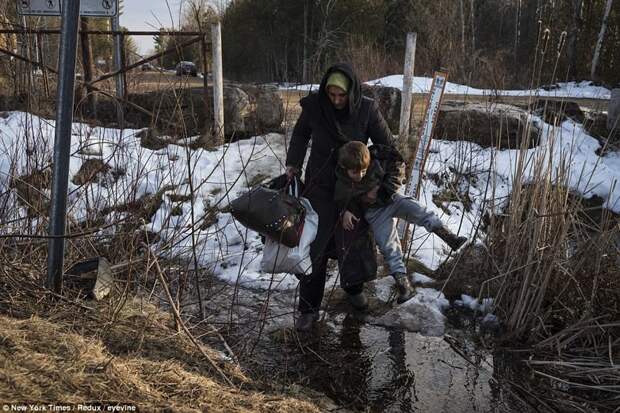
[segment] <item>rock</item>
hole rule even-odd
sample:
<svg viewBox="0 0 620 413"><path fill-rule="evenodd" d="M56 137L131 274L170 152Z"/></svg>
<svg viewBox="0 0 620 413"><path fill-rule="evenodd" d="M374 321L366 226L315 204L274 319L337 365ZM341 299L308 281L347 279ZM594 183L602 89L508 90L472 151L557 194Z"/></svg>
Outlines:
<svg viewBox="0 0 620 413"><path fill-rule="evenodd" d="M463 140L475 142L483 147L495 147L499 149L511 149L520 148L523 138L527 138L526 147L532 148L538 145L540 132L538 128L528 120L529 115L526 111L510 105L502 104L485 105L476 103L463 104L457 103L448 103L441 106L435 130L435 138L447 140Z"/></svg>
<svg viewBox="0 0 620 413"><path fill-rule="evenodd" d="M419 288L413 298L389 311L385 314L374 321L374 324L400 328L427 336L440 336L444 334L445 328L445 318L440 309L446 307L450 304L439 291L427 288Z"/></svg>
<svg viewBox="0 0 620 413"><path fill-rule="evenodd" d="M36 170L27 175L23 175L17 178L13 178L10 184L10 188L16 190L18 202L27 208L28 216L34 216L47 215L49 207L49 197L46 191L51 188L51 183L52 173L51 168L43 170Z"/></svg>
<svg viewBox="0 0 620 413"><path fill-rule="evenodd" d="M258 133L277 132L282 130L281 126L284 119L284 108L282 100L278 91L277 87L269 85L254 86L252 85L241 85L240 87L247 93L250 100L251 107L254 107L254 122L253 126Z"/></svg>
<svg viewBox="0 0 620 413"><path fill-rule="evenodd" d="M601 112L587 112L583 125L584 131L599 141L601 147L595 151L598 156L605 156L606 153L620 151L620 125L612 129L608 129L609 121L608 114Z"/></svg>
<svg viewBox="0 0 620 413"><path fill-rule="evenodd" d="M140 139L140 145L145 148L153 150L157 150L162 149L166 147L171 143L169 139L162 138L159 131L153 128L146 128L138 132L137 132L135 136Z"/></svg>
<svg viewBox="0 0 620 413"><path fill-rule="evenodd" d="M105 174L112 168L106 164L100 159L88 159L84 161L79 170L74 176L71 181L75 185L81 186L94 181L101 182L105 179Z"/></svg>
<svg viewBox="0 0 620 413"><path fill-rule="evenodd" d="M401 103L401 91L397 88L381 86L372 86L364 84L362 87L362 91L363 95L374 99L378 104L380 111L384 117L393 134L398 134L399 130Z"/></svg>
<svg viewBox="0 0 620 413"><path fill-rule="evenodd" d="M245 136L249 128L245 125L250 121L251 114L250 105L250 99L247 93L238 87L228 86L224 88L224 105L225 135L228 136L233 136L237 134Z"/></svg>
<svg viewBox="0 0 620 413"><path fill-rule="evenodd" d="M568 118L573 120L579 123L583 123L585 116L579 105L576 102L564 100L560 100L538 99L531 107L532 112L538 116L542 117L546 123L553 124L559 124L563 122Z"/></svg>
<svg viewBox="0 0 620 413"><path fill-rule="evenodd" d="M181 203L187 202L191 200L192 200L192 198L191 194L181 194L171 193L166 195L171 202L176 203L176 202Z"/></svg>

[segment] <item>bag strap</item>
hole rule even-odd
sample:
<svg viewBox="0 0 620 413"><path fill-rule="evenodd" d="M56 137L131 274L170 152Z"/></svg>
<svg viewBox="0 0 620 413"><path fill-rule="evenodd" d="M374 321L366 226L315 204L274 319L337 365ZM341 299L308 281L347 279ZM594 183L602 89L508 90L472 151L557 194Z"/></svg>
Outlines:
<svg viewBox="0 0 620 413"><path fill-rule="evenodd" d="M286 188L288 194L296 198L299 198L299 184L297 176L295 176L291 179L289 179L287 183L285 188Z"/></svg>

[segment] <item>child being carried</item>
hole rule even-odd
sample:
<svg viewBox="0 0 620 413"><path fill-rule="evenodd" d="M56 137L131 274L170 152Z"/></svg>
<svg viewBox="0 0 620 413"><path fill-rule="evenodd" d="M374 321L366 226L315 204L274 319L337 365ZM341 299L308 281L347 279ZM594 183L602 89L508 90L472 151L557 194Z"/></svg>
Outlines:
<svg viewBox="0 0 620 413"><path fill-rule="evenodd" d="M414 290L408 278L396 225L396 217L411 223L423 226L427 231L435 233L455 251L467 241L466 237L456 235L446 228L435 214L427 210L412 198L401 195L397 192L404 182L405 166L403 158L394 147L383 145L374 145L369 148L363 142L351 141L341 147L339 151L334 199L343 212L342 221L345 230L352 230L362 214L373 230L376 242L395 280L398 291L397 301L399 304L413 297Z"/></svg>

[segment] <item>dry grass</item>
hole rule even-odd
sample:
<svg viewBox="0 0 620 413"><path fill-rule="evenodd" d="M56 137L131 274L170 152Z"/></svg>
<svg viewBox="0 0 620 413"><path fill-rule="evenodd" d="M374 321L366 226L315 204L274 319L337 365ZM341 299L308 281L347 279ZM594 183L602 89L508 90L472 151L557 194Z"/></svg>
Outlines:
<svg viewBox="0 0 620 413"><path fill-rule="evenodd" d="M100 302L82 302L68 298L60 299L38 286L29 274L31 269L4 266L0 278L1 294L0 306L0 400L19 402L29 401L75 403L112 401L135 404L144 411L272 412L319 412L318 408L310 402L291 397L263 393L231 363L224 361L220 355L206 346L202 348L219 366L235 385L230 386L223 382L203 355L184 335L177 332L170 316L140 299L129 299L119 309L115 300Z"/></svg>
<svg viewBox="0 0 620 413"><path fill-rule="evenodd" d="M551 164L548 157L554 150L554 136L550 136L546 153L527 159L523 150L513 180L513 188L509 205L503 217L491 216L488 232L489 267L493 268L496 297L496 312L505 323L506 333L502 338L504 347L517 348L518 357L527 365L534 379L522 382L523 395L552 410L572 412L613 411L620 409L620 281L618 276L620 227L620 219L602 207L586 208L587 203L567 190L570 177L569 167L574 148L563 148L562 155ZM534 178L526 185L523 177L529 168ZM591 175L582 173L583 182L589 182Z"/></svg>

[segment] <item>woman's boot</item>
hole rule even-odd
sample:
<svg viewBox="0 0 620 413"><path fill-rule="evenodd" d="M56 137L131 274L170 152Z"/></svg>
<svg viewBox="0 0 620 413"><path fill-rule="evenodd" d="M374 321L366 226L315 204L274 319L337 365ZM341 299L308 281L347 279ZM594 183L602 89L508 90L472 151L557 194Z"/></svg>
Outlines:
<svg viewBox="0 0 620 413"><path fill-rule="evenodd" d="M403 303L408 300L414 295L415 291L409 279L406 274L402 273L396 273L392 275L395 280L398 294L397 297L397 303L399 304Z"/></svg>

